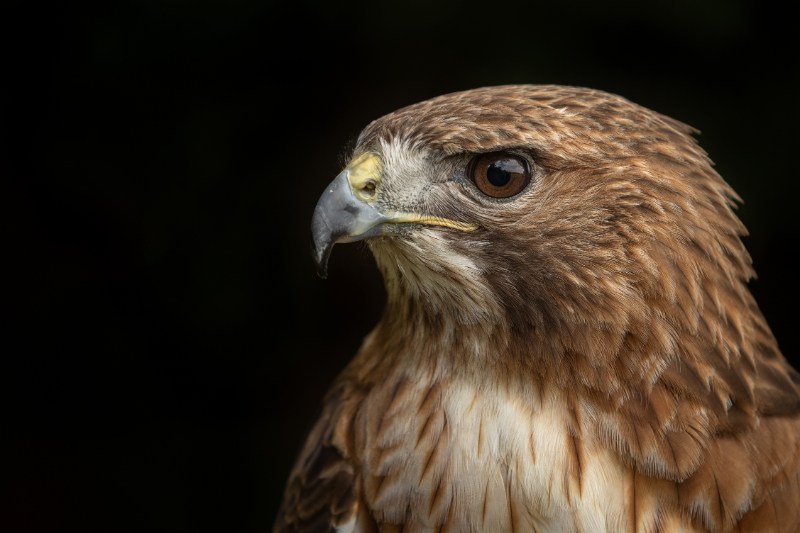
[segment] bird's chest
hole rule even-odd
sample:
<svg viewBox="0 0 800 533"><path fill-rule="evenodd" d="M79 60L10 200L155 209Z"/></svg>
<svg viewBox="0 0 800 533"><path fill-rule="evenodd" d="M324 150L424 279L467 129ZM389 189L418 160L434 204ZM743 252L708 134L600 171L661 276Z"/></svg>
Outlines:
<svg viewBox="0 0 800 533"><path fill-rule="evenodd" d="M617 529L623 519L626 469L611 451L594 443L575 423L575 416L558 397L543 398L521 392L517 394L453 383L439 383L429 388L406 382L387 395L381 406L364 417L366 431L363 462L365 499L379 521L416 526L422 530L443 526L445 531L603 531Z"/></svg>

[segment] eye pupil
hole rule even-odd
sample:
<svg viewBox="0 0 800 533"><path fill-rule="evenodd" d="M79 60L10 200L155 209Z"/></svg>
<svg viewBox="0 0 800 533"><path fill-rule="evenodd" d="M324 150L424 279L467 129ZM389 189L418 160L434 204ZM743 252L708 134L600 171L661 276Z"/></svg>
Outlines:
<svg viewBox="0 0 800 533"><path fill-rule="evenodd" d="M529 165L525 159L516 155L504 152L495 152L477 156L472 160L467 169L468 176L481 192L491 197L498 198L508 198L522 191L530 181L531 175Z"/></svg>
<svg viewBox="0 0 800 533"><path fill-rule="evenodd" d="M497 187L502 187L508 184L511 178L511 173L507 171L498 162L489 166L487 170L487 178L491 184Z"/></svg>

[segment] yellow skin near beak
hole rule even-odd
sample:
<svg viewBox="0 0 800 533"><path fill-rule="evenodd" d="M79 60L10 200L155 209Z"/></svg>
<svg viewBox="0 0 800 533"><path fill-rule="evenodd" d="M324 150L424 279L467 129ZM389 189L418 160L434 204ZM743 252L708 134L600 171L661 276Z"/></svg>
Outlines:
<svg viewBox="0 0 800 533"><path fill-rule="evenodd" d="M350 161L345 169L348 173L348 181L355 196L361 200L373 205L382 181L382 174L383 166L380 156L370 152L366 152ZM442 226L464 231L473 231L479 228L476 224L458 222L442 218L414 213L395 211L388 211L382 214L389 219L386 223L418 223L436 226Z"/></svg>
<svg viewBox="0 0 800 533"><path fill-rule="evenodd" d="M367 152L358 157L351 160L345 169L348 171L348 180L353 191L357 198L368 203L373 203L377 195L377 190L381 183L382 171L382 162L379 156L375 154Z"/></svg>

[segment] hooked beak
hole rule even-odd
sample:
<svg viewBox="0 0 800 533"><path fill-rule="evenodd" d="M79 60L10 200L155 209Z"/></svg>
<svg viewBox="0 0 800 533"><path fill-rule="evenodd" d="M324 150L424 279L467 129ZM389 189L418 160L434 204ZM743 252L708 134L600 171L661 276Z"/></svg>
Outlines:
<svg viewBox="0 0 800 533"><path fill-rule="evenodd" d="M356 198L348 180L349 170L343 170L326 189L317 204L312 219L311 250L318 274L322 278L327 278L327 262L334 244L338 242L353 242L382 233L382 223L388 220L373 206Z"/></svg>
<svg viewBox="0 0 800 533"><path fill-rule="evenodd" d="M331 183L319 199L312 218L311 231L311 251L318 275L323 279L327 277L327 264L332 249L335 243L352 242L383 234L387 223L417 223L450 227L464 231L474 231L478 225L458 222L433 216L395 211L384 211L375 203L381 191L382 161L378 155L368 152L354 159Z"/></svg>

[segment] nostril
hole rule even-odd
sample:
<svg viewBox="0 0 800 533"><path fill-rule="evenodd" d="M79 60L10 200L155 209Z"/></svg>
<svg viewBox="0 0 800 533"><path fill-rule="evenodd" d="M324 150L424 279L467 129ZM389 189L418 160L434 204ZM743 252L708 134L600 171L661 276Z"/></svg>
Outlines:
<svg viewBox="0 0 800 533"><path fill-rule="evenodd" d="M376 190L376 183L372 180L368 180L362 188L361 191L370 196L374 195Z"/></svg>

